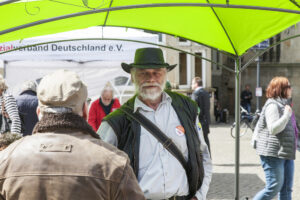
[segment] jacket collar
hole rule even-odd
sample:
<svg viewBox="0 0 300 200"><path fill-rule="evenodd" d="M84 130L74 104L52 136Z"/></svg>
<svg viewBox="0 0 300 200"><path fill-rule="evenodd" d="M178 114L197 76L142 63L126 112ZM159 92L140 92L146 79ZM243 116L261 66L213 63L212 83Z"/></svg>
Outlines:
<svg viewBox="0 0 300 200"><path fill-rule="evenodd" d="M289 105L289 100L285 98L281 98L280 97L276 98L270 98L269 101L273 102L271 101L276 102L284 106L287 105Z"/></svg>
<svg viewBox="0 0 300 200"><path fill-rule="evenodd" d="M198 91L204 88L201 86L200 86L196 88L195 91Z"/></svg>
<svg viewBox="0 0 300 200"><path fill-rule="evenodd" d="M35 92L31 90L26 90L22 92L21 91L20 95L26 94L36 96L37 95L36 92Z"/></svg>
<svg viewBox="0 0 300 200"><path fill-rule="evenodd" d="M50 132L57 132L58 130L71 131L79 131L85 134L88 134L95 138L100 138L98 134L96 134L90 125L80 116L76 114L72 113L54 114L56 113L44 113L42 118L35 126L33 132L33 134L43 133Z"/></svg>
<svg viewBox="0 0 300 200"><path fill-rule="evenodd" d="M147 111L153 111L153 109L149 107L145 104L136 96L135 98L134 105L134 111L132 112L136 112L139 108L144 110ZM162 102L161 100L160 104L169 103L171 104L172 102L172 98L165 92L163 92L162 95Z"/></svg>

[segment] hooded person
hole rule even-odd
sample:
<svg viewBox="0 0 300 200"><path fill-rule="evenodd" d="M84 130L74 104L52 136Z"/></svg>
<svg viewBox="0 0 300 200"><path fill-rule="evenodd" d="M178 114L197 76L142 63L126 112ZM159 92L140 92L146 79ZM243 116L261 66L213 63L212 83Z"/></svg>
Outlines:
<svg viewBox="0 0 300 200"><path fill-rule="evenodd" d="M22 84L21 89L20 95L16 98L18 108L22 125L22 132L24 136L33 134L32 133L33 129L35 125L38 121L38 117L36 113L36 110L38 105L37 90L37 86L35 82L33 81L27 81Z"/></svg>
<svg viewBox="0 0 300 200"><path fill-rule="evenodd" d="M79 78L76 73L65 70L58 70L51 74L44 77L39 84L37 92L39 103L37 111L40 120L36 125L31 136L25 137L15 142L0 153L1 164L0 167L0 175L2 178L0 181L0 199L39 200L44 199L63 200L67 199L78 200L90 200L103 199L107 200L126 199L145 199L135 177L132 169L129 164L129 159L125 154L114 147L101 141L98 136L88 124L86 121L87 113L86 103L87 93L87 87Z"/></svg>

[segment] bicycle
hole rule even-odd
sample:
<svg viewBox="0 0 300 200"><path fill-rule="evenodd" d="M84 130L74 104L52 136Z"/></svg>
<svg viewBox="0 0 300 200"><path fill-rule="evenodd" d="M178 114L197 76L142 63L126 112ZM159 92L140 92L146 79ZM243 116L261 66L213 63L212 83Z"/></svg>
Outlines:
<svg viewBox="0 0 300 200"><path fill-rule="evenodd" d="M241 112L240 129L240 137L246 134L249 128L252 132L253 132L258 121L260 114L260 113L261 112L257 111L253 114L254 113L250 113L245 109L241 106L240 105ZM231 135L234 139L235 137L235 129L236 123L234 122L231 127Z"/></svg>

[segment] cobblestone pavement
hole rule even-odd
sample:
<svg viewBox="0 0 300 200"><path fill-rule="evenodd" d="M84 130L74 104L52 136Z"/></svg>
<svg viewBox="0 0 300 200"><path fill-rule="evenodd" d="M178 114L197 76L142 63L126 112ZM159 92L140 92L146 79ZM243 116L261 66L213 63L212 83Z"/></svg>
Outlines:
<svg viewBox="0 0 300 200"><path fill-rule="evenodd" d="M211 146L213 166L213 175L212 180L208 194L207 199L212 200L221 200L234 199L235 194L234 189L235 173L235 140L230 135L230 125L224 124L212 125L209 136ZM255 151L250 144L252 133L250 130L247 134L240 138L240 200L248 199L252 199L254 195L264 187L265 182L264 174L260 164L259 158ZM300 152L297 152L295 164L295 170L293 200L300 200Z"/></svg>

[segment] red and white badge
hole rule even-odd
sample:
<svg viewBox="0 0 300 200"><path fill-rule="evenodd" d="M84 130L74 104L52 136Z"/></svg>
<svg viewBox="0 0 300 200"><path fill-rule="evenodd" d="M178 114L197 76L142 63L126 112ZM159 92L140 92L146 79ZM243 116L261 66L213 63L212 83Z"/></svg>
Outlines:
<svg viewBox="0 0 300 200"><path fill-rule="evenodd" d="M184 136L185 132L184 127L180 125L181 126L177 126L175 129L176 134L179 136Z"/></svg>

